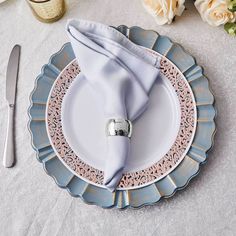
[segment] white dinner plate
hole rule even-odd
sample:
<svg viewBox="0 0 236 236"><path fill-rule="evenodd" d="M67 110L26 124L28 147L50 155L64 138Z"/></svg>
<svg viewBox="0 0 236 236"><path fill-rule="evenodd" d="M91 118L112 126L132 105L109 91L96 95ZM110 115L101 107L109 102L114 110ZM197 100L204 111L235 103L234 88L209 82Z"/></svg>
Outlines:
<svg viewBox="0 0 236 236"><path fill-rule="evenodd" d="M153 53L157 56L161 56L161 71L150 93L150 98L148 108L133 124L133 132L131 142L131 151L124 172L125 173L118 187L122 189L138 188L149 184L162 178L172 171L179 164L186 154L191 144L194 135L196 123L196 107L194 97L191 89L188 83L177 67L164 57L150 50L146 53ZM80 79L76 76L80 73L79 65L75 59L63 70L54 83L51 90L47 105L47 128L51 144L58 156L67 167L76 175L88 182L97 185L102 186L103 178L104 164L106 160L106 139L104 119L102 111L86 79Z"/></svg>

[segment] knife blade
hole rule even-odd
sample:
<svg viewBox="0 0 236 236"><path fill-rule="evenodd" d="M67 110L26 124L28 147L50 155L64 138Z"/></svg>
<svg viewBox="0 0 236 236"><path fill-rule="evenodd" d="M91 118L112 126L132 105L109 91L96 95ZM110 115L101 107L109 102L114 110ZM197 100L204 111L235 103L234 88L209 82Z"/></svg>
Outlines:
<svg viewBox="0 0 236 236"><path fill-rule="evenodd" d="M4 149L3 160L3 166L6 167L11 167L14 165L15 161L15 155L14 124L14 115L15 105L16 91L18 75L19 66L20 52L21 47L19 45L15 45L12 50L9 59L7 68L6 81L6 99L8 102L8 117L7 132L5 145Z"/></svg>
<svg viewBox="0 0 236 236"><path fill-rule="evenodd" d="M15 103L16 89L18 73L19 65L20 51L20 47L19 45L15 45L12 50L10 55L8 64L7 68L6 81L6 100L8 101L9 105L14 105Z"/></svg>

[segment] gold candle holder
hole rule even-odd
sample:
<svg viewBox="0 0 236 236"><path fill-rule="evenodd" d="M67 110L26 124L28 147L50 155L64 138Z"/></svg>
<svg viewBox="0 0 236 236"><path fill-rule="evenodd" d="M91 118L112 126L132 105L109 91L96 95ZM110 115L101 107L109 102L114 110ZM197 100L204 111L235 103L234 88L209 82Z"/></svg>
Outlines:
<svg viewBox="0 0 236 236"><path fill-rule="evenodd" d="M64 14L66 9L65 8L65 4L64 0L28 0L28 2L31 8L33 13L37 19L43 22L48 23L54 22L60 19Z"/></svg>

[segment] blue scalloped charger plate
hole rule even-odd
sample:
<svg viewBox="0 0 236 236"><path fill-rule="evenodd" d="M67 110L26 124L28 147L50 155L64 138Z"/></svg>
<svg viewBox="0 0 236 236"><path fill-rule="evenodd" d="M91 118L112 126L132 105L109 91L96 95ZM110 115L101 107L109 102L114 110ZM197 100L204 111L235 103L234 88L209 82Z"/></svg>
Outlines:
<svg viewBox="0 0 236 236"><path fill-rule="evenodd" d="M213 145L213 140L216 129L214 119L216 115L216 111L214 107L214 98L210 90L208 81L203 73L203 69L197 65L195 59L185 51L182 47L177 44L172 42L168 37L162 36L155 32L150 30L145 30L139 27L133 27L119 26L117 29L135 43L152 50L158 53L169 62L175 65L190 87L194 96L196 112L196 130L187 152L179 164L165 176L147 185L144 185L137 188L120 188L112 193L100 186L87 181L69 169L56 153L49 139L45 120L47 107L47 102L52 88L56 80L65 68L74 61L75 57L70 43L66 43L59 52L51 56L49 63L43 66L41 74L37 77L34 89L31 94L30 99L31 104L28 113L30 119L28 126L32 140L32 145L37 153L37 159L42 163L45 170L49 175L53 177L58 186L62 188L66 188L72 196L79 197L89 204L94 204L106 208L110 208L115 207L121 209L129 207L134 208L138 208L145 205L150 205L156 203L162 198L166 198L172 196L177 190L185 187L191 179L198 174L200 165L206 161L208 152Z"/></svg>

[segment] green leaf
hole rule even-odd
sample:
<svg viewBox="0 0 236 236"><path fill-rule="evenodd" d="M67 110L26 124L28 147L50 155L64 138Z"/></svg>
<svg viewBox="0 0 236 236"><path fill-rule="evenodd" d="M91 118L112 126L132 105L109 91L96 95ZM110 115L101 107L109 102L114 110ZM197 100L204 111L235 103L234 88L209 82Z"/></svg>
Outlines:
<svg viewBox="0 0 236 236"><path fill-rule="evenodd" d="M236 10L236 0L229 0L228 6L228 10L232 12L235 12Z"/></svg>
<svg viewBox="0 0 236 236"><path fill-rule="evenodd" d="M236 23L226 23L224 26L225 31L226 31L229 35L234 36L236 35Z"/></svg>

